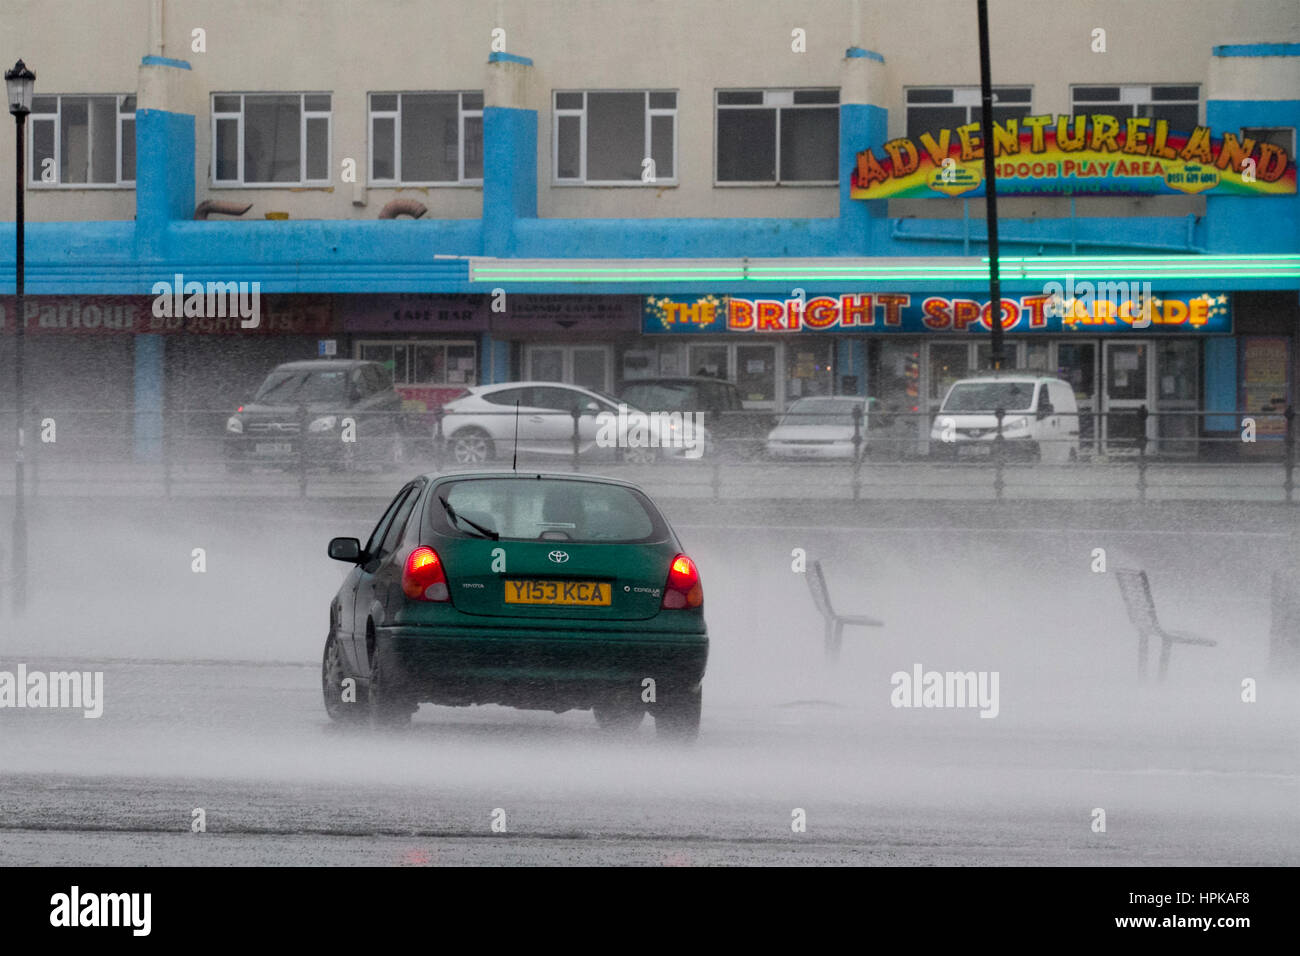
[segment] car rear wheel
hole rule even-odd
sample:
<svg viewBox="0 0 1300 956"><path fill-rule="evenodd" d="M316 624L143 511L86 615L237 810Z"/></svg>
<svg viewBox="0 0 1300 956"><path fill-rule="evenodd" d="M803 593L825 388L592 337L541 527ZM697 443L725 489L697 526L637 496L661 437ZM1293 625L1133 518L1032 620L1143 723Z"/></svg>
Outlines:
<svg viewBox="0 0 1300 956"><path fill-rule="evenodd" d="M412 715L418 708L418 704L413 703L393 681L391 673L386 672L382 659L377 657L374 663L369 683L369 693L370 713L372 724L377 727L396 728L409 724Z"/></svg>
<svg viewBox="0 0 1300 956"><path fill-rule="evenodd" d="M456 433L451 440L451 448L452 456L457 463L462 465L479 464L490 460L493 456L493 444L487 433L477 429L467 429Z"/></svg>
<svg viewBox="0 0 1300 956"><path fill-rule="evenodd" d="M697 687L692 691L679 691L669 692L655 707L654 713L656 734L659 738L680 742L690 742L698 737L702 708L702 687Z"/></svg>
<svg viewBox="0 0 1300 956"><path fill-rule="evenodd" d="M363 697L358 698L355 682L350 686L351 700L345 700L345 692L344 681L347 677L336 638L332 634L327 638L322 663L322 689L326 711L331 720L346 723L356 723L368 714L368 700Z"/></svg>
<svg viewBox="0 0 1300 956"><path fill-rule="evenodd" d="M610 733L630 733L639 728L644 719L645 709L637 698L630 702L614 699L597 704L593 708L593 714L597 723L601 730Z"/></svg>

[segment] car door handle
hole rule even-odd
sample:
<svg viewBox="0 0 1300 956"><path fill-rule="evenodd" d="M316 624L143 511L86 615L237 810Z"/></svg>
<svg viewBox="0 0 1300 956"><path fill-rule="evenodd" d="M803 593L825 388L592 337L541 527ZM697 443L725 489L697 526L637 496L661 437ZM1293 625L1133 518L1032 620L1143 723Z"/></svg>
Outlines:
<svg viewBox="0 0 1300 956"><path fill-rule="evenodd" d="M530 416L530 422L537 423L543 423L544 419L540 416Z"/></svg>

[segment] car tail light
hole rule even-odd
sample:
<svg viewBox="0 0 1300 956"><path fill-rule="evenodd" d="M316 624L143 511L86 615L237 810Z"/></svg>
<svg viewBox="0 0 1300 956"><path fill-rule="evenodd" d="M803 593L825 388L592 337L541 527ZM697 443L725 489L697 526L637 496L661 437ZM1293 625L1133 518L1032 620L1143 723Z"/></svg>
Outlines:
<svg viewBox="0 0 1300 956"><path fill-rule="evenodd" d="M402 579L402 587L406 597L416 600L435 602L445 602L449 600L449 590L442 562L434 548L422 546L413 550L406 559Z"/></svg>
<svg viewBox="0 0 1300 956"><path fill-rule="evenodd" d="M678 554L671 563L661 608L672 609L693 608L702 606L703 601L702 587L698 570L694 562L684 554Z"/></svg>

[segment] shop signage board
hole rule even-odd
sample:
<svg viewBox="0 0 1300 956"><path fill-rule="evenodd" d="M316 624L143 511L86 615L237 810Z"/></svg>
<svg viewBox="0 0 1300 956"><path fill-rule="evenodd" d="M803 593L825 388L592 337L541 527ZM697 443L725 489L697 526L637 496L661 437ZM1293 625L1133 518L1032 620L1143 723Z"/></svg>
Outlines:
<svg viewBox="0 0 1300 956"><path fill-rule="evenodd" d="M338 297L337 306L345 332L389 333L420 333L443 336L486 331L488 327L488 297L483 295L457 294L443 295L412 293L384 295L345 295Z"/></svg>
<svg viewBox="0 0 1300 956"><path fill-rule="evenodd" d="M269 334L327 336L334 332L333 312L328 297L278 294L262 294L258 326L245 329L239 316L155 315L152 296L27 296L24 303L25 329L29 334L225 334L264 335ZM7 332L14 330L15 300L5 296L0 302L0 328Z"/></svg>
<svg viewBox="0 0 1300 956"><path fill-rule="evenodd" d="M994 156L999 195L1155 195L1206 194L1261 197L1297 194L1295 157L1280 146L1255 141L1236 132L1200 126L1189 132L1171 130L1167 121L1144 117L1118 117L1102 114L1054 115L1046 114L993 123ZM939 197L977 197L985 195L982 134L978 122L921 134L916 139L900 137L860 151L851 175L851 198L868 200Z"/></svg>
<svg viewBox="0 0 1300 956"><path fill-rule="evenodd" d="M816 333L896 333L905 334L950 333L989 334L992 321L988 299L895 293L872 293L825 296L810 295L803 299L770 299L720 295L649 297L643 300L642 331L646 334L709 334L752 335ZM1003 329L1012 334L1120 334L1140 336L1168 334L1225 334L1233 331L1228 294L1152 296L1149 306L1125 295L1113 295L1099 283L1099 295L1065 300L1046 294L1003 298Z"/></svg>
<svg viewBox="0 0 1300 956"><path fill-rule="evenodd" d="M503 297L503 311L490 313L490 328L493 333L502 335L547 332L575 336L595 332L634 332L639 328L640 300L636 295L553 295L510 293Z"/></svg>

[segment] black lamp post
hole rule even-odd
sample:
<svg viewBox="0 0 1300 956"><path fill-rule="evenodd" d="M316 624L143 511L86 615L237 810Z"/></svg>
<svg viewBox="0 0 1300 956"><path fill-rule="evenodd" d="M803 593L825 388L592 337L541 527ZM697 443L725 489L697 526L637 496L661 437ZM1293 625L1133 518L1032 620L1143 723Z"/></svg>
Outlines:
<svg viewBox="0 0 1300 956"><path fill-rule="evenodd" d="M16 439L15 460L15 496L13 530L13 592L12 605L15 616L25 612L27 573L27 534L24 495L24 386L23 379L25 326L24 283L25 250L24 245L25 218L24 197L25 124L32 105L35 75L20 59L5 75L8 104L16 125L16 258L15 358L14 362Z"/></svg>

